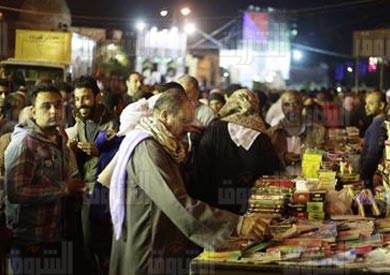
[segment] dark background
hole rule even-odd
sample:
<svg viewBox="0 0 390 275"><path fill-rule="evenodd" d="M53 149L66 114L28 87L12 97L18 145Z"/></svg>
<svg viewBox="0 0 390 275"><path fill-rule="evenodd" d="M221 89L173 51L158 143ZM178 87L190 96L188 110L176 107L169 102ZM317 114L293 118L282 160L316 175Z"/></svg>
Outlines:
<svg viewBox="0 0 390 275"><path fill-rule="evenodd" d="M67 2L71 10L73 25L94 27L115 28L126 30L133 28L136 21L142 19L150 24L160 25L165 22L172 20L172 10L176 9L177 13L181 6L187 5L191 7L192 11L191 17L198 27L206 32L210 32L232 19L240 16L240 11L247 9L249 5L279 9L284 10L288 13L292 27L296 23L298 34L293 42L321 49L349 55L352 50L352 31L359 30L381 28L390 28L390 0L274 0L251 1L245 0L206 0L191 1L175 0L171 1L165 0L96 0L92 1L80 0L68 0ZM314 63L332 61L330 56L313 53L309 53L304 62ZM20 8L22 0L3 0L0 5ZM159 12L165 6L171 13L167 18L160 17Z"/></svg>

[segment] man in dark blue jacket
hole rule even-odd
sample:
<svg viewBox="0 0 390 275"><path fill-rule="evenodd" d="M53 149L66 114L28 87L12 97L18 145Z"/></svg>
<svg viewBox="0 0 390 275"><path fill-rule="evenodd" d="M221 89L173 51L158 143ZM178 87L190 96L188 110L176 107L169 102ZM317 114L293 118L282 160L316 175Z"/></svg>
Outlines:
<svg viewBox="0 0 390 275"><path fill-rule="evenodd" d="M382 157L384 146L384 141L380 138L385 118L386 99L384 94L378 91L367 95L365 108L367 116L371 116L373 119L364 136L364 140L363 147L361 155L360 164L360 174L361 178L364 182L365 187L370 189L374 191L373 181L373 177L377 169L377 167Z"/></svg>

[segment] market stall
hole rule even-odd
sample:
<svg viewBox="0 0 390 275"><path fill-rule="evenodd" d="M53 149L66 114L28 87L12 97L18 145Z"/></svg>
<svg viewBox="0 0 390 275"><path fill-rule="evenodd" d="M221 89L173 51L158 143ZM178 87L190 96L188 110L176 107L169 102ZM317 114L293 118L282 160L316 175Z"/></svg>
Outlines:
<svg viewBox="0 0 390 275"><path fill-rule="evenodd" d="M372 274L372 272L362 267L347 268L337 267L315 267L293 266L282 266L275 264L263 264L261 265L250 262L241 262L217 261L194 259L191 264L191 275L253 275L275 275L279 274L292 275L320 274L325 275L325 274L340 275L365 275ZM382 273L375 273L378 274L389 274L387 271Z"/></svg>
<svg viewBox="0 0 390 275"><path fill-rule="evenodd" d="M191 274L344 274L390 274L390 212L388 199L390 192L387 184L377 189L375 193L365 189L360 181L355 158L359 145L356 139L356 131L350 130L333 132L327 150L305 149L300 166L301 174L293 176L266 176L259 178L253 186L247 214L255 213L262 216L268 223L271 232L261 242L248 239L232 238L222 251L205 251L191 262Z"/></svg>

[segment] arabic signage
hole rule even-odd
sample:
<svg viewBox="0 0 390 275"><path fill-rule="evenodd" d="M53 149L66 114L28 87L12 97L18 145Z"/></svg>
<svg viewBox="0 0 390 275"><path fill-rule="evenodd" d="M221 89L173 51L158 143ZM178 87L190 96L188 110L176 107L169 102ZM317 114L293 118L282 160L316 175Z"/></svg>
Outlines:
<svg viewBox="0 0 390 275"><path fill-rule="evenodd" d="M42 61L56 63L71 64L71 42L72 34L68 32L35 31L31 30L16 30L15 57L17 59L36 61Z"/></svg>
<svg viewBox="0 0 390 275"><path fill-rule="evenodd" d="M381 57L385 58L390 59L390 29L379 29L381 30L360 31L354 32L353 39L353 52L354 56L363 57Z"/></svg>

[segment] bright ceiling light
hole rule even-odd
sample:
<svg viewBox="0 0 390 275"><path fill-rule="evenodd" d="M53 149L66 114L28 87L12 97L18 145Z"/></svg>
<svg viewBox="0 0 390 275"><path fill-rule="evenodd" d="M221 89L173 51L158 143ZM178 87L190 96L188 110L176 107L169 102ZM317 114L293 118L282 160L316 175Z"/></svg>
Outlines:
<svg viewBox="0 0 390 275"><path fill-rule="evenodd" d="M292 55L293 53L293 59L296 61L301 61L303 58L303 53L299 50L293 50Z"/></svg>
<svg viewBox="0 0 390 275"><path fill-rule="evenodd" d="M160 15L163 17L166 17L168 14L168 10L164 9L160 11Z"/></svg>
<svg viewBox="0 0 390 275"><path fill-rule="evenodd" d="M195 24L191 23L187 23L184 27L184 31L188 34L190 35L194 33L196 30L196 28Z"/></svg>
<svg viewBox="0 0 390 275"><path fill-rule="evenodd" d="M291 31L291 35L294 36L294 37L298 35L298 30L296 29L292 29Z"/></svg>
<svg viewBox="0 0 390 275"><path fill-rule="evenodd" d="M146 26L145 22L141 21L137 21L139 22L136 22L136 29L140 31L144 30Z"/></svg>
<svg viewBox="0 0 390 275"><path fill-rule="evenodd" d="M191 13L191 9L187 7L183 7L180 11L183 16L187 16Z"/></svg>

